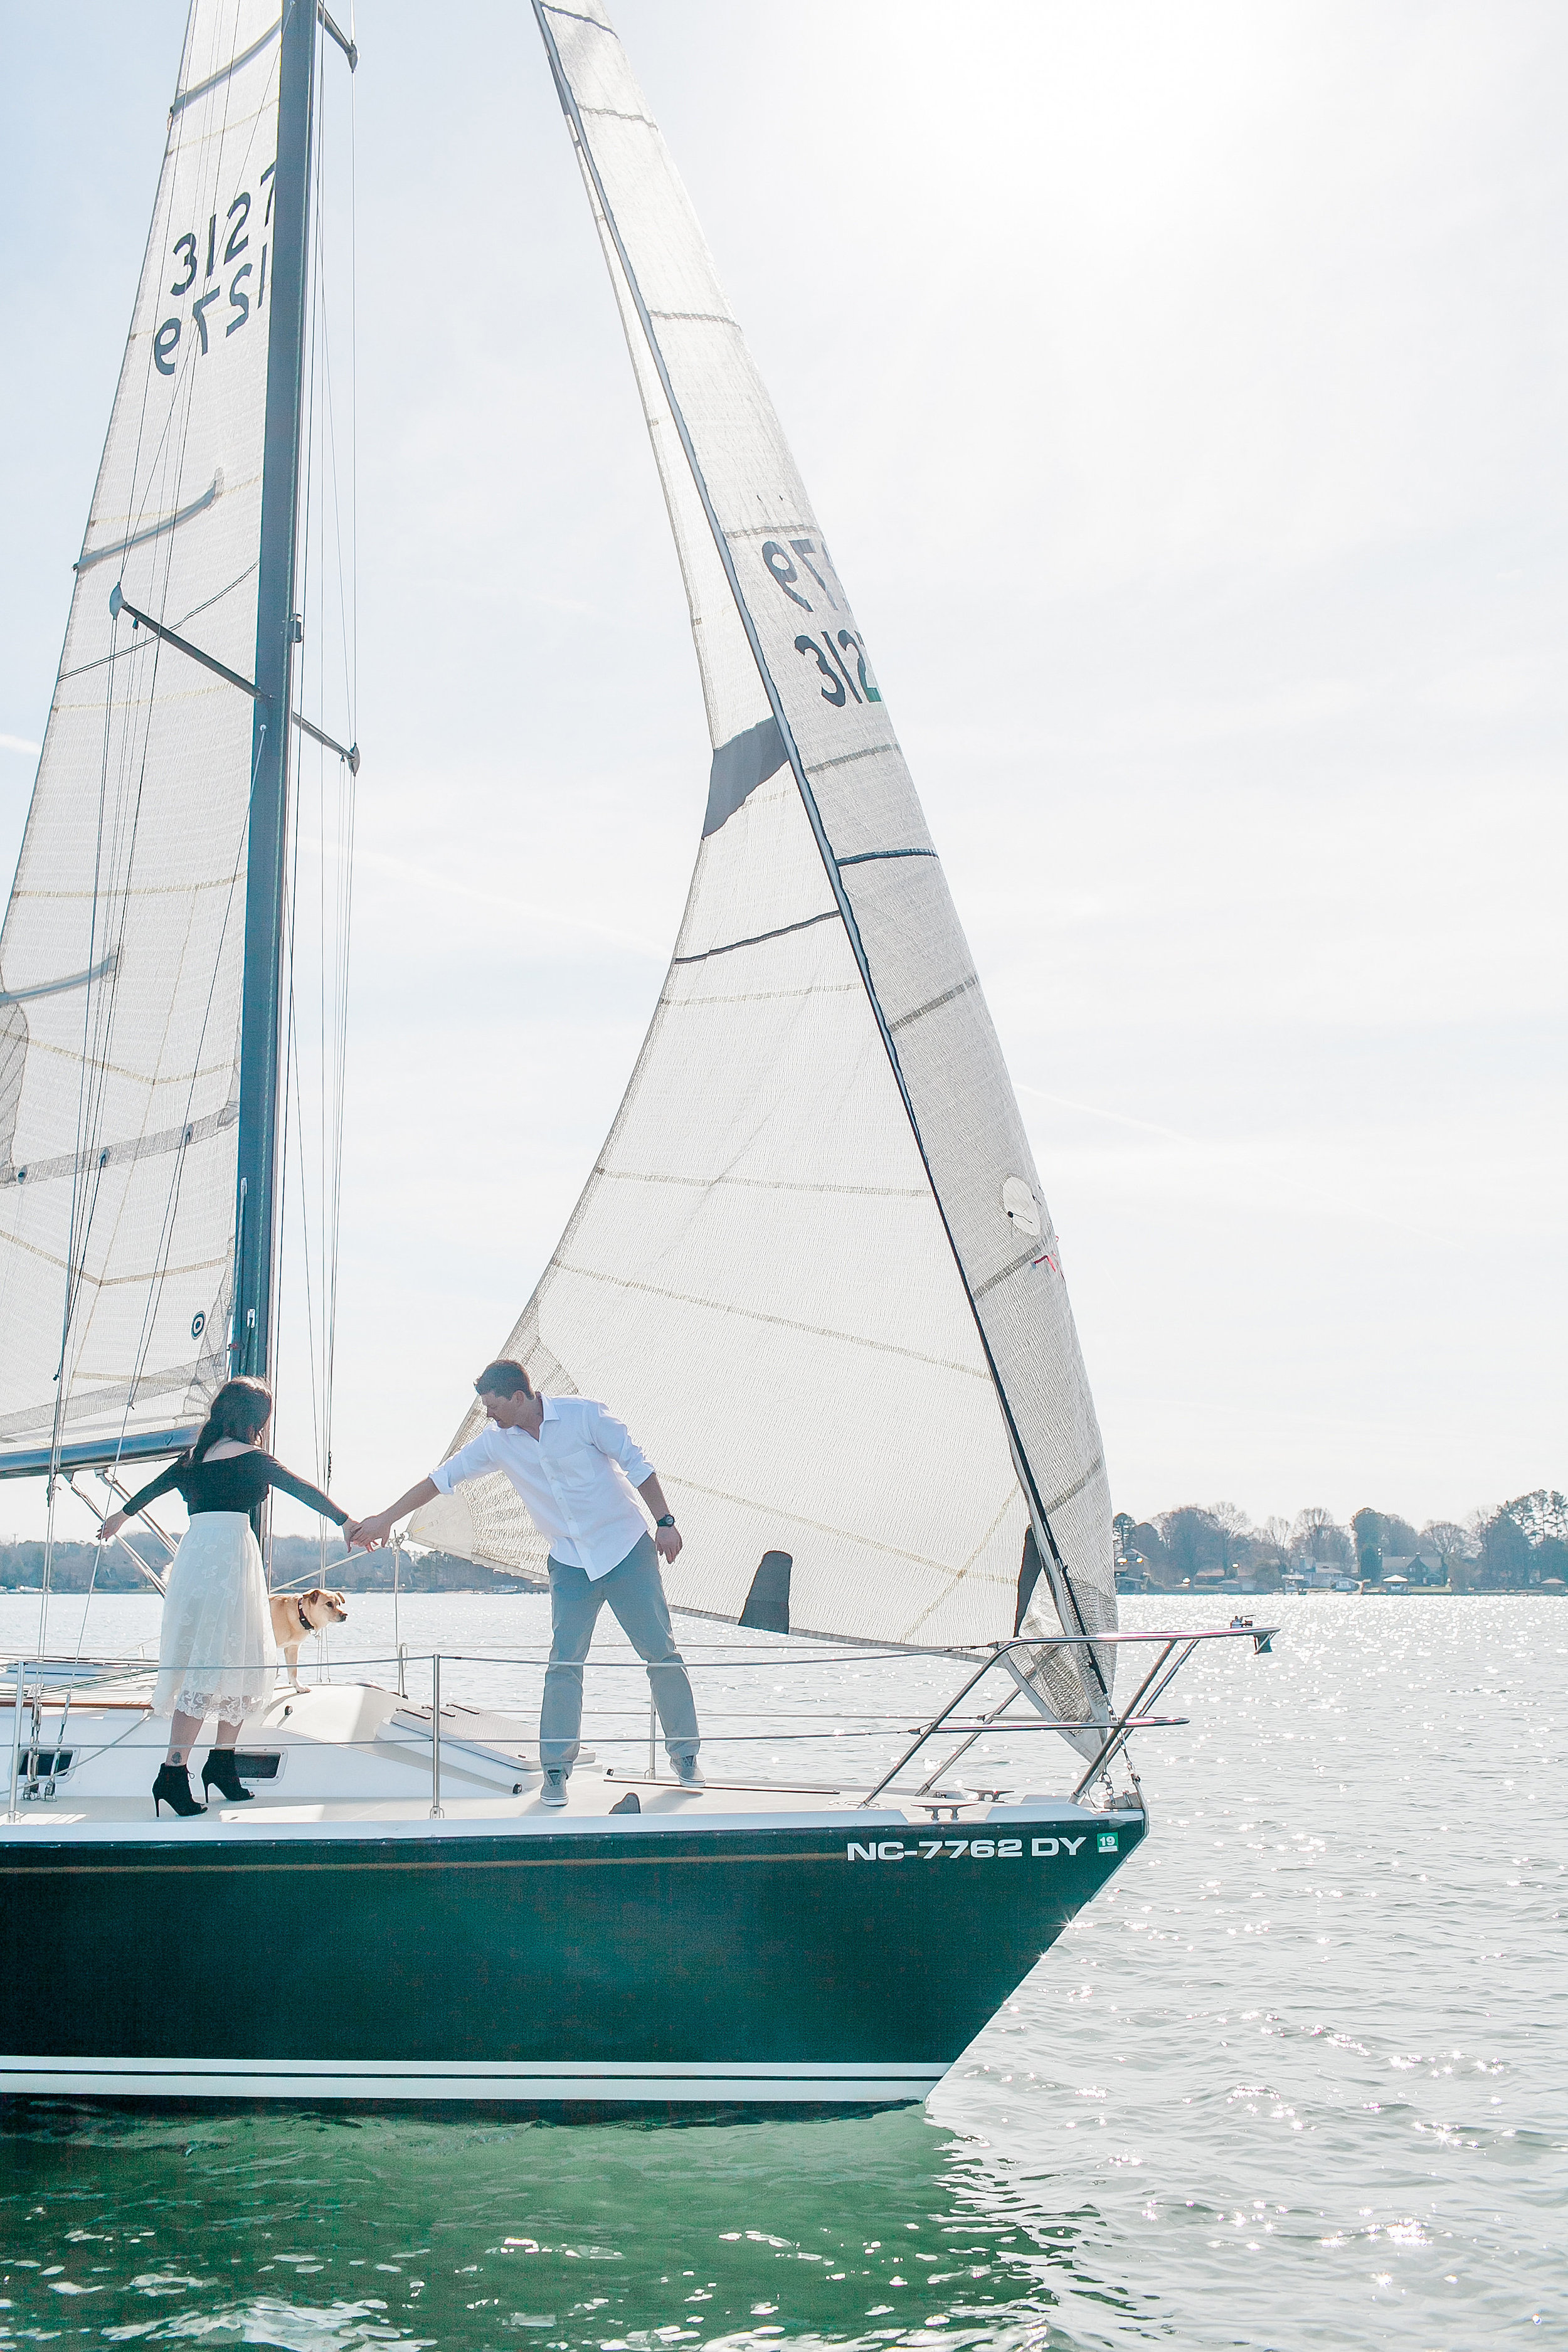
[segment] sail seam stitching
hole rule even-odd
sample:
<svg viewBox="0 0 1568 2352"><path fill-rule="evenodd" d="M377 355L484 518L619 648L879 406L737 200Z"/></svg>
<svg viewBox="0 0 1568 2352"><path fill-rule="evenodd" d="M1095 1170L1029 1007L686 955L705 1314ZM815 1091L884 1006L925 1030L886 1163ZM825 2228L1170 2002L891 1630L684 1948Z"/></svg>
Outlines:
<svg viewBox="0 0 1568 2352"><path fill-rule="evenodd" d="M41 1248L13 1233L0 1235L0 1248L7 1247L18 1250L43 1264L71 1272L79 1286L100 1292L148 1282L155 1269L140 1268L133 1272L110 1277L74 1267L73 1261L57 1252ZM226 1250L217 1256L187 1263L164 1270L167 1275L184 1276L208 1272L227 1263Z"/></svg>
<svg viewBox="0 0 1568 2352"><path fill-rule="evenodd" d="M840 1538L859 1547L913 1562L955 1582L973 1561L966 1561L963 1569L955 1569L951 1563L891 1544L885 1543L828 1522L820 1522L786 1506L715 1489L673 1472L667 1472L668 1483L686 1491L757 1512L766 1517ZM989 1534L1006 1510L1005 1502ZM791 1633L804 1630L792 1623ZM842 1639L864 1639L857 1636L838 1636ZM708 1612L687 1611L692 1614Z"/></svg>
<svg viewBox="0 0 1568 2352"><path fill-rule="evenodd" d="M990 1376L984 1369L931 1355L926 1352L853 1333L773 1315L770 1313L574 1265L557 1259L556 1271L611 1286L748 1320L882 1352L986 1382Z"/></svg>
<svg viewBox="0 0 1568 2352"><path fill-rule="evenodd" d="M100 894L89 889L68 890L47 890L29 887L14 890L12 896L14 903L91 903L100 896L111 896L115 903L186 896L228 888L228 878L219 876L189 883L126 885L110 893Z"/></svg>
<svg viewBox="0 0 1568 2352"><path fill-rule="evenodd" d="M833 994L858 994L862 992L858 978L849 982L815 982L804 987L787 990L751 991L724 995L663 995L660 999L660 1007L681 1011L704 1011L740 1004L803 1002Z"/></svg>
<svg viewBox="0 0 1568 2352"><path fill-rule="evenodd" d="M185 1365L168 1367L155 1372L143 1372L132 1381L123 1380L72 1398L65 1408L64 1420L87 1418L96 1412L137 1402L140 1391L152 1396L168 1395L180 1386L187 1386L201 1366L199 1358ZM9 1414L0 1420L0 1436L13 1438L26 1433L29 1422L42 1425L37 1412Z"/></svg>
<svg viewBox="0 0 1568 2352"><path fill-rule="evenodd" d="M150 1092L160 1087L185 1083L183 1074L172 1079L161 1079L144 1070L119 1061L111 1061L100 1054L93 1066L102 1074L127 1080ZM29 1042L28 1054L45 1055L75 1066L80 1059L79 1050L34 1034ZM232 1058L226 1064L222 1062L203 1066L191 1075L190 1084L194 1086L232 1071L234 1065Z"/></svg>
<svg viewBox="0 0 1568 2352"><path fill-rule="evenodd" d="M639 1171L613 1169L601 1164L594 1170L596 1176L608 1180L668 1184L707 1191L724 1185L746 1189L864 1198L924 1200L927 1196L926 1188L814 1184L721 1175L711 1178L685 1177L654 1171Z"/></svg>
<svg viewBox="0 0 1568 2352"><path fill-rule="evenodd" d="M984 1552L992 1543L1013 1505L1016 1497L1023 1499L1015 1476L1010 1491L978 1541L962 1565L951 1573L951 1581L946 1591L933 1598L908 1627L908 1637L913 1640L933 1614L952 1600L954 1590L967 1580Z"/></svg>

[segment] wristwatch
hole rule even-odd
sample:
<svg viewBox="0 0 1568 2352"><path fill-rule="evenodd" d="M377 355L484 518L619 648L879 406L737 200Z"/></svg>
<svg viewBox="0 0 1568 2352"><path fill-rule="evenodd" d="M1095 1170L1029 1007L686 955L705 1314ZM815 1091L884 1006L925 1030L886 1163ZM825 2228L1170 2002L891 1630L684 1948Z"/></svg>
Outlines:
<svg viewBox="0 0 1568 2352"><path fill-rule="evenodd" d="M674 1516L667 1513L657 1519L656 1524L658 1528L673 1528L676 1524Z"/></svg>

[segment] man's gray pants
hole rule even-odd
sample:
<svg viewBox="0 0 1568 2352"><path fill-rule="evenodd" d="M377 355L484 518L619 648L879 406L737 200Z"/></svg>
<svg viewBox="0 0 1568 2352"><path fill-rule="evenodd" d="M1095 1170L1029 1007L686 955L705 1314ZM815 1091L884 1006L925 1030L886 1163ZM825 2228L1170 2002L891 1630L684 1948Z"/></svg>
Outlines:
<svg viewBox="0 0 1568 2352"><path fill-rule="evenodd" d="M600 1608L606 1603L647 1668L649 1684L670 1758L695 1756L700 1745L695 1705L687 1670L675 1643L653 1539L646 1533L624 1559L606 1575L592 1580L581 1568L548 1559L553 1640L542 1695L540 1728L541 1760L544 1769L569 1769L578 1756L583 1702L583 1664L588 1654Z"/></svg>

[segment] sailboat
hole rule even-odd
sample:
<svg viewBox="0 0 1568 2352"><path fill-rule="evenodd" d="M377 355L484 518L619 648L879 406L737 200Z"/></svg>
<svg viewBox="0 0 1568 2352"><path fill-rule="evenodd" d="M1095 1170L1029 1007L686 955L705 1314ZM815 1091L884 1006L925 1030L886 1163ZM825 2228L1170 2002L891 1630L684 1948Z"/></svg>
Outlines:
<svg viewBox="0 0 1568 2352"><path fill-rule="evenodd" d="M410 1702L401 1675L281 1693L247 1728L240 1759L258 1801L160 1824L145 1789L166 1735L133 1664L15 1659L8 1706L0 2090L93 2095L868 2105L922 2096L1147 1832L1125 1748L1201 1638L1118 1633L1107 1469L1052 1223L980 983L851 604L661 137L598 0L531 3L620 312L684 578L712 745L705 814L680 934L619 1113L544 1275L502 1345L548 1393L609 1398L655 1458L687 1537L668 1584L675 1609L759 1635L951 1655L958 1687L881 1776L820 1790L715 1777L700 1795L625 1765L577 1771L565 1813L541 1811L531 1725L476 1710ZM0 1473L111 1491L190 1442L220 1381L276 1368L281 1123L289 1058L289 856L302 741L353 780L359 750L300 708L302 409L320 92L358 51L320 0L193 0L152 228L0 955ZM492 1567L541 1570L543 1549L504 1482L483 1481L426 1507L412 1536ZM1072 1788L1048 1798L953 1780L960 1761L1008 1713L1072 1750ZM1115 1698L1119 1650L1154 1643L1129 1703Z"/></svg>

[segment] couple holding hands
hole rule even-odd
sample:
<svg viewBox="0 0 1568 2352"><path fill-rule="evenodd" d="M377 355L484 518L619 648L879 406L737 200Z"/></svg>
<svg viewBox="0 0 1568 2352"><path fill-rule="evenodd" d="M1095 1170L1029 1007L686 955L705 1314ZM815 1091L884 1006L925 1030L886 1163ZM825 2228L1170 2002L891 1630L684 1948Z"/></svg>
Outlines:
<svg viewBox="0 0 1568 2352"><path fill-rule="evenodd" d="M378 1548L405 1515L464 1481L501 1471L548 1543L552 1636L541 1712L542 1802L564 1807L566 1780L578 1753L584 1663L600 1608L606 1602L646 1664L677 1782L700 1789L698 1724L689 1681L673 1636L658 1562L674 1559L683 1544L655 1472L625 1427L596 1402L537 1393L521 1364L505 1359L489 1364L474 1384L488 1418L477 1437L381 1514L355 1521L325 1495L285 1468L260 1444L273 1404L264 1381L233 1379L219 1391L193 1447L101 1524L100 1540L116 1536L131 1516L174 1490L184 1500L190 1525L168 1572L153 1711L172 1713L171 1743L153 1788L155 1805L184 1817L205 1810L189 1785L188 1759L208 1717L217 1717L216 1740L203 1770L203 1785L231 1802L247 1800L232 1755L243 1722L267 1697L272 1676L268 1598L258 1536L261 1504L269 1487L289 1495L341 1527L350 1547Z"/></svg>

